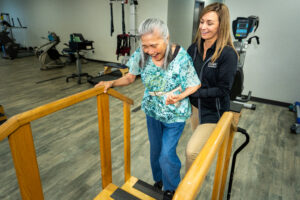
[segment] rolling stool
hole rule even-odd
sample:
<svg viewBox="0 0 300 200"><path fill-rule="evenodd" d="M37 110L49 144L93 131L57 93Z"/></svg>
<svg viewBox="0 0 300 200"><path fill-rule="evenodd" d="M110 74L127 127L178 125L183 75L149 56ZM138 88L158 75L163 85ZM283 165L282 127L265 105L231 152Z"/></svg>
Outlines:
<svg viewBox="0 0 300 200"><path fill-rule="evenodd" d="M77 78L78 76L78 84L81 84L81 77L87 77L88 80L93 77L87 73L82 73L81 68L81 58L80 51L83 50L92 50L94 49L92 43L94 42L92 41L88 41L83 38L82 34L78 33L74 33L70 35L70 37L69 48L63 50L67 53L72 53L75 55L76 59L76 67L77 73L74 73L66 78L66 82L69 82L69 79L72 78Z"/></svg>
<svg viewBox="0 0 300 200"><path fill-rule="evenodd" d="M76 58L76 67L77 73L74 73L66 78L66 82L70 82L69 81L70 78L74 78L78 77L78 81L77 79L78 84L81 84L81 77L87 77L87 79L92 78L92 76L87 73L82 73L81 68L81 60L79 52L74 52L74 54Z"/></svg>

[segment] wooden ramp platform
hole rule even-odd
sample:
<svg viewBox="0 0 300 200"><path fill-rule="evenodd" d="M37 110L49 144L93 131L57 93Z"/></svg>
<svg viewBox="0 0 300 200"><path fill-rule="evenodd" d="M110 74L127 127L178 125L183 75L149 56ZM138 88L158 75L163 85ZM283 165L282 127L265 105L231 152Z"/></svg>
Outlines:
<svg viewBox="0 0 300 200"><path fill-rule="evenodd" d="M155 190L155 188L151 185L140 180L132 176L131 176L127 182L120 188L117 186L111 183L94 198L94 200L162 200L163 198L163 193L164 192Z"/></svg>

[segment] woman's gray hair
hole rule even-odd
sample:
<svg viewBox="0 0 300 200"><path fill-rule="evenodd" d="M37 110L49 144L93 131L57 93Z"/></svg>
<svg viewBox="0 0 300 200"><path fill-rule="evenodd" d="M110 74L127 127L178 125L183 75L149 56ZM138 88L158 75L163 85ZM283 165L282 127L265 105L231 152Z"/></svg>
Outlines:
<svg viewBox="0 0 300 200"><path fill-rule="evenodd" d="M138 33L139 37L143 36L145 34L152 33L155 31L153 30L158 30L160 33L165 42L167 42L169 35L169 31L167 26L162 20L154 18L148 18L141 23L138 29ZM164 64L163 64L162 68L166 70L170 62L172 57L171 46L170 42L168 42L165 54ZM148 60L149 56L149 55L143 52L142 43L140 42L141 55L140 64L139 62L140 67L144 67L145 66L145 62Z"/></svg>

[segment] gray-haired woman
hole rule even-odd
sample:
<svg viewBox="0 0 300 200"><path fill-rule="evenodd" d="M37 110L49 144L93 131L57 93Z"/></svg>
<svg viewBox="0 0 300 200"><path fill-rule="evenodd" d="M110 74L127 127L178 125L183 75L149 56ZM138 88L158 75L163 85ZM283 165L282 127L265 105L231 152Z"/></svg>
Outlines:
<svg viewBox="0 0 300 200"><path fill-rule="evenodd" d="M150 158L153 177L155 182L154 186L159 189L164 188L164 199L171 199L180 181L180 173L181 163L176 153L176 148L180 137L185 126L185 122L191 114L191 106L187 97L196 91L200 86L200 82L192 64L192 60L188 54L182 47L169 43L169 33L167 25L162 20L151 18L143 21L139 27L139 33L141 41L141 46L133 54L127 64L130 70L127 75L119 79L111 81L100 82L94 87L105 86L104 91L113 86L123 86L128 85L134 82L137 75L140 75L145 88L144 96L142 102L142 109L146 114L149 142L150 140Z"/></svg>

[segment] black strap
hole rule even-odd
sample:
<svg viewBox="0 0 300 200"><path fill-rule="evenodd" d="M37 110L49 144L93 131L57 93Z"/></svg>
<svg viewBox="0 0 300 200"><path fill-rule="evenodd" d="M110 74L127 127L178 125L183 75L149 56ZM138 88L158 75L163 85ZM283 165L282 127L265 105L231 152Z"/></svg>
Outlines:
<svg viewBox="0 0 300 200"><path fill-rule="evenodd" d="M110 2L110 6L111 20L111 37L113 33L114 32L114 28L113 15L113 4L114 3Z"/></svg>
<svg viewBox="0 0 300 200"><path fill-rule="evenodd" d="M180 49L180 45L176 45L176 47L173 54L171 61L174 60L178 53Z"/></svg>
<svg viewBox="0 0 300 200"><path fill-rule="evenodd" d="M198 47L197 49L197 45L195 45L193 57L193 63L195 61L197 53Z"/></svg>
<svg viewBox="0 0 300 200"><path fill-rule="evenodd" d="M126 31L125 28L125 15L124 6L124 2L122 2L122 30L124 35Z"/></svg>

